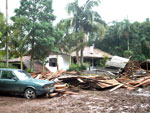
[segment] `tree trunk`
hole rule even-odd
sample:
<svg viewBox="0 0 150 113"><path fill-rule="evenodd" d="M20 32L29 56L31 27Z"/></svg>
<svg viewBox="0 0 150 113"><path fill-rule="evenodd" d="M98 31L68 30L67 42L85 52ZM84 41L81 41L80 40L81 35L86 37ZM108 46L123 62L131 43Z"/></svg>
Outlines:
<svg viewBox="0 0 150 113"><path fill-rule="evenodd" d="M58 59L58 53L57 56L57 72L59 70Z"/></svg>
<svg viewBox="0 0 150 113"><path fill-rule="evenodd" d="M8 42L6 38L6 67L8 68L10 66L8 66L9 65L9 61L8 60L9 59L9 54L8 54ZM6 37L7 38L7 37Z"/></svg>
<svg viewBox="0 0 150 113"><path fill-rule="evenodd" d="M77 62L75 63L79 64L79 52L80 51L76 50L76 60Z"/></svg>
<svg viewBox="0 0 150 113"><path fill-rule="evenodd" d="M128 50L130 50L129 41L129 36L127 39L127 46Z"/></svg>
<svg viewBox="0 0 150 113"><path fill-rule="evenodd" d="M34 70L34 66L33 57L31 56L30 65L30 69L32 73Z"/></svg>
<svg viewBox="0 0 150 113"><path fill-rule="evenodd" d="M34 36L32 40L32 46L31 44L32 47L31 54L30 67L31 72L33 72L34 68L34 63L33 59L34 55Z"/></svg>
<svg viewBox="0 0 150 113"><path fill-rule="evenodd" d="M125 32L125 36L127 40L127 50L130 50L129 43L129 32Z"/></svg>
<svg viewBox="0 0 150 113"><path fill-rule="evenodd" d="M8 54L8 32L6 37L6 67L8 67L9 64L8 59L9 59L9 54ZM6 24L8 28L8 0L6 0ZM7 32L7 31L6 31Z"/></svg>
<svg viewBox="0 0 150 113"><path fill-rule="evenodd" d="M20 56L20 64L22 71L23 69L23 63L22 56Z"/></svg>
<svg viewBox="0 0 150 113"><path fill-rule="evenodd" d="M69 52L69 69L71 67L71 63L72 61L71 56L71 52Z"/></svg>
<svg viewBox="0 0 150 113"><path fill-rule="evenodd" d="M81 50L80 63L82 66L83 64L84 59L83 56L84 46Z"/></svg>
<svg viewBox="0 0 150 113"><path fill-rule="evenodd" d="M43 58L42 63L42 68L43 74L45 71L45 65L44 64L45 60Z"/></svg>

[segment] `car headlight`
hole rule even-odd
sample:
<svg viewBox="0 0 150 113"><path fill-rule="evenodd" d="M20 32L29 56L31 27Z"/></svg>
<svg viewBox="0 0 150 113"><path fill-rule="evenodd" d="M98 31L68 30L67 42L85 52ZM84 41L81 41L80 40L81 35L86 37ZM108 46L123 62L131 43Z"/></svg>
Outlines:
<svg viewBox="0 0 150 113"><path fill-rule="evenodd" d="M48 89L50 89L48 88L54 87L54 83L50 83L52 84L47 84L42 87Z"/></svg>

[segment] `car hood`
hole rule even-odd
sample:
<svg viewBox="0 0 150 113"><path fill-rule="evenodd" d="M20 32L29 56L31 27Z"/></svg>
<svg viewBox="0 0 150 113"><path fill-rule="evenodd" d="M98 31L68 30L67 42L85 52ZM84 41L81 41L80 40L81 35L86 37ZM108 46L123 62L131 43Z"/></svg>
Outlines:
<svg viewBox="0 0 150 113"><path fill-rule="evenodd" d="M54 82L46 80L43 80L31 78L27 80L24 80L24 82L27 82L40 85L43 86L46 84L49 84L54 83Z"/></svg>

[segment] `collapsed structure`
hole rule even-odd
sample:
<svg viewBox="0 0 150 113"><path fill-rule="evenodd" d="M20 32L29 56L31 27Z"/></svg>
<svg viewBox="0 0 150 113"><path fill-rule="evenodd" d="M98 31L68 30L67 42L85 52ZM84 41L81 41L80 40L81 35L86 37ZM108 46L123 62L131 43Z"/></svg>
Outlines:
<svg viewBox="0 0 150 113"><path fill-rule="evenodd" d="M106 70L101 73L95 74L94 75L90 74L84 74L80 72L76 72L72 71L73 72L60 71L53 73L54 72L38 73L31 73L31 74L34 78L51 80L56 81L56 88L57 86L56 94L61 93L61 94L65 93L70 94L78 94L76 93L70 92L68 93L66 92L68 87L77 87L82 89L99 90L107 89L110 91L112 91L117 90L117 89L122 87L127 89L129 90L133 90L139 87L147 86L150 85L150 75L149 70L142 69L140 64L138 62L134 61L129 61L121 71L120 70L116 73L111 72ZM66 85L67 84L69 85Z"/></svg>

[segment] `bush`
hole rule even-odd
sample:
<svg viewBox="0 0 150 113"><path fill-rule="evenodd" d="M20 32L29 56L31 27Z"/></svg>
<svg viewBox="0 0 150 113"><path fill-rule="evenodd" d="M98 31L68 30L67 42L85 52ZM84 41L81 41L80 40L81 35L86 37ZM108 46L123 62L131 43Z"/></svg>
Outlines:
<svg viewBox="0 0 150 113"><path fill-rule="evenodd" d="M69 71L78 71L76 72L86 70L89 66L89 64L87 63L83 63L82 65L76 64L72 64L68 70Z"/></svg>
<svg viewBox="0 0 150 113"><path fill-rule="evenodd" d="M124 56L128 58L133 55L133 51L129 50L125 50L124 52Z"/></svg>
<svg viewBox="0 0 150 113"><path fill-rule="evenodd" d="M7 68L6 65L6 63L0 63L0 68ZM11 64L9 64L9 68L13 68L17 69L17 67Z"/></svg>
<svg viewBox="0 0 150 113"><path fill-rule="evenodd" d="M104 56L104 58L98 61L98 65L96 66L105 67L106 67L106 63L108 59L109 60L110 59L106 56Z"/></svg>
<svg viewBox="0 0 150 113"><path fill-rule="evenodd" d="M79 70L81 71L84 70L88 70L86 69L90 66L89 65L88 63L83 63L83 64L79 66Z"/></svg>
<svg viewBox="0 0 150 113"><path fill-rule="evenodd" d="M68 71L73 71L73 70L78 72L79 70L79 64L73 64L69 67Z"/></svg>

